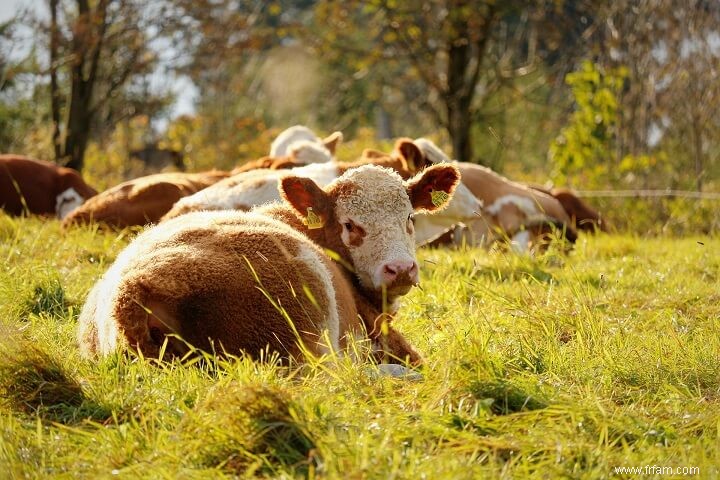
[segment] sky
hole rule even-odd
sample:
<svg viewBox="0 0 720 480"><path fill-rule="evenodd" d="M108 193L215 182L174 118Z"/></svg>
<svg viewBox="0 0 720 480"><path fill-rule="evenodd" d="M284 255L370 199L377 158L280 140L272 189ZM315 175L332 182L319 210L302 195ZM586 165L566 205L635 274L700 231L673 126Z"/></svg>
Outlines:
<svg viewBox="0 0 720 480"><path fill-rule="evenodd" d="M167 85L175 92L177 99L171 110L170 116L174 118L180 115L194 113L194 101L198 94L197 89L191 81L185 77L177 77L173 76L169 78L161 73L157 73L151 82L156 85ZM36 9L42 13L47 9L45 0L0 0L0 23L4 22L11 19L18 13L24 9Z"/></svg>
<svg viewBox="0 0 720 480"><path fill-rule="evenodd" d="M25 5L42 5L42 0L0 0L0 22L6 21L13 17L17 11Z"/></svg>

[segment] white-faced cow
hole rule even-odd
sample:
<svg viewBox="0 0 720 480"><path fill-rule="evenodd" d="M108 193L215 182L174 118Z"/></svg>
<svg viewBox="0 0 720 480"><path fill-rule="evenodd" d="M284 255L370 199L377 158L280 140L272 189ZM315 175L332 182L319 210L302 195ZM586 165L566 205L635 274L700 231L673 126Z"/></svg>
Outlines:
<svg viewBox="0 0 720 480"><path fill-rule="evenodd" d="M87 185L76 170L59 166L50 162L35 160L21 155L0 155L0 207L11 215L20 215L25 211L36 214L54 215L61 219L88 199L97 193L94 189Z"/></svg>
<svg viewBox="0 0 720 480"><path fill-rule="evenodd" d="M283 202L261 207L250 212L228 211L190 213L150 228L134 239L92 289L80 315L79 342L85 355L106 355L120 347L135 348L147 356L159 357L164 339L168 338L167 354L184 354L187 344L167 335L174 334L200 349L259 357L268 348L284 357L301 360L306 352L315 355L344 350L348 337L369 338L385 361L421 364L419 353L389 323L397 309L397 300L418 283L418 264L415 257L413 214L443 209L460 178L457 169L450 165L432 166L406 182L390 169L369 165L350 170L323 189L307 177L284 176L280 184Z"/></svg>

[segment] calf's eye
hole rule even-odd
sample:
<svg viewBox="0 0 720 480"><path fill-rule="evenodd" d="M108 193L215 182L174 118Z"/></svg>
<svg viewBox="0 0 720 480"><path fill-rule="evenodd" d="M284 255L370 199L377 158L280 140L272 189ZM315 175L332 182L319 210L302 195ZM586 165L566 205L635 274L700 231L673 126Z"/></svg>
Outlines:
<svg viewBox="0 0 720 480"><path fill-rule="evenodd" d="M348 232L351 232L353 229L353 224L350 222L346 222L345 221L344 226Z"/></svg>

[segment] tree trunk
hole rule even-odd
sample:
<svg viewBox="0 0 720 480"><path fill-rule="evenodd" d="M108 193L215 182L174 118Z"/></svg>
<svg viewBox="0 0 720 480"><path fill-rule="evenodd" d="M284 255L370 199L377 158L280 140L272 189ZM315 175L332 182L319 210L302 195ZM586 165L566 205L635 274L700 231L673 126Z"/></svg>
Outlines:
<svg viewBox="0 0 720 480"><path fill-rule="evenodd" d="M72 83L64 153L68 167L81 171L84 165L84 156L90 134L89 130L95 113L92 103L94 87L96 83L101 51L106 30L106 14L107 0L100 0L93 13L90 9L87 0L77 0L78 10L78 19L73 34L71 79Z"/></svg>
<svg viewBox="0 0 720 480"><path fill-rule="evenodd" d="M58 62L59 36L57 18L58 0L50 0L49 4L51 16L50 45L50 91L52 127L52 139L55 161L60 163L62 155L62 148L60 134L60 95L57 77Z"/></svg>
<svg viewBox="0 0 720 480"><path fill-rule="evenodd" d="M448 58L447 73L447 90L443 94L447 116L447 128L453 147L453 157L460 161L472 162L474 160L470 133L474 116L472 106L478 80L495 16L495 5L490 5L481 28L476 25L470 26L469 19L462 9L451 9L451 27L452 37L448 40L447 54ZM461 7L464 2L460 1L451 5Z"/></svg>

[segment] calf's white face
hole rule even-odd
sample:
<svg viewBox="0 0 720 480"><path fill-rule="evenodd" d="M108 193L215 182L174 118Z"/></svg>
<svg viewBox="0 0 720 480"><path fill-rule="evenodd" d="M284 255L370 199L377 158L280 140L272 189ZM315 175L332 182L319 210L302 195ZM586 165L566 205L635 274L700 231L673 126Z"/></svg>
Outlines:
<svg viewBox="0 0 720 480"><path fill-rule="evenodd" d="M415 249L414 213L419 212L427 213L444 208L449 201L459 180L459 173L453 165L438 165L429 168L404 183L399 175L389 169L369 165L347 171L323 190L307 178L287 177L282 180L281 191L283 196L307 222L309 230L322 230L322 246L335 251L349 262L363 287L377 291L385 288L390 295L394 296L406 294L419 280Z"/></svg>

